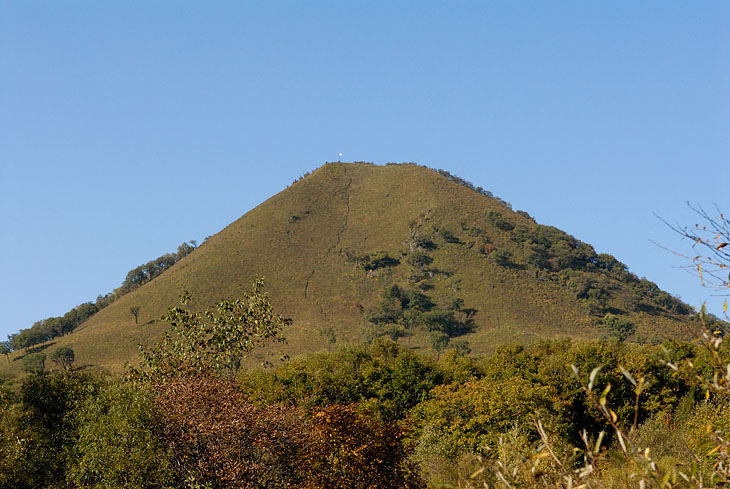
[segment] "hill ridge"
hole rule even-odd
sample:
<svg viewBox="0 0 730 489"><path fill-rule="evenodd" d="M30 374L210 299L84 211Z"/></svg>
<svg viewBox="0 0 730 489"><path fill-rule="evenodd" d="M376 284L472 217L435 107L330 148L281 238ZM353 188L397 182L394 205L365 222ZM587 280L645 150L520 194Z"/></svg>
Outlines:
<svg viewBox="0 0 730 489"><path fill-rule="evenodd" d="M117 369L134 356L137 343L150 343L165 326L157 320L183 289L192 291L197 308L224 297L233 297L261 274L277 310L293 318L288 353L321 349L320 329L333 328L340 344L362 340L380 334L398 337L415 349L432 349L432 332L448 327L436 324L436 312L465 322L464 310L472 309L471 330L460 334L475 352L487 351L504 342L529 342L553 336L599 337L612 334L641 341L656 341L665 331L678 336L689 311L685 305L646 280L636 277L611 255L596 253L589 245L553 227L539 224L524 211L513 211L508 203L448 172L414 164L384 165L336 162L323 165L237 219L162 274L95 314L72 334L55 340L54 345L74 347L81 362ZM379 322L376 312L390 299L398 311ZM135 326L128 308L140 306L140 325ZM406 305L424 300L419 293L435 304L429 309ZM385 299L394 285L405 295ZM448 309L456 301L461 308Z"/></svg>

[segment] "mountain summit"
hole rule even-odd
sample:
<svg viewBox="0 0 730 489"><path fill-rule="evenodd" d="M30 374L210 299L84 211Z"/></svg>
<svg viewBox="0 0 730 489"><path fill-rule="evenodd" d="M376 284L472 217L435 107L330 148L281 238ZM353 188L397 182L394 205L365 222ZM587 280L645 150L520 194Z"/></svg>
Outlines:
<svg viewBox="0 0 730 489"><path fill-rule="evenodd" d="M513 211L507 203L445 171L409 164L379 166L362 163L328 163L242 216L155 279L130 292L89 319L70 335L54 340L58 346L72 346L80 364L102 365L116 370L135 357L138 343L150 343L166 325L158 320L184 289L193 293L193 307L201 309L219 299L238 296L260 275L278 313L293 318L293 326L286 332L289 354L315 350L389 335L415 348L426 349L451 344L480 353L506 343L525 343L556 336L591 338L614 336L622 340L649 341L680 335L690 309L646 279L639 279L609 254L599 254L589 245L553 227L536 223L525 211ZM129 313L138 307L138 318Z"/></svg>

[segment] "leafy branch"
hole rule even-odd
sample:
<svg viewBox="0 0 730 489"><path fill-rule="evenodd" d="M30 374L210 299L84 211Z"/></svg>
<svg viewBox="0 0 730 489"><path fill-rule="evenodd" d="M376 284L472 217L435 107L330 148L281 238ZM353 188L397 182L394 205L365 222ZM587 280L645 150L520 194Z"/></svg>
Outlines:
<svg viewBox="0 0 730 489"><path fill-rule="evenodd" d="M131 368L133 377L163 379L187 373L198 373L209 371L225 376L235 376L244 358L256 347L269 342L286 342L281 332L284 327L291 324L291 320L274 313L269 297L261 291L264 283L263 278L257 278L253 285L253 290L244 292L242 298L218 301L201 312L192 312L188 307L193 297L186 291L181 294L178 306L171 307L162 319L170 324L170 328L155 345L148 349L140 345L142 364L139 369Z"/></svg>

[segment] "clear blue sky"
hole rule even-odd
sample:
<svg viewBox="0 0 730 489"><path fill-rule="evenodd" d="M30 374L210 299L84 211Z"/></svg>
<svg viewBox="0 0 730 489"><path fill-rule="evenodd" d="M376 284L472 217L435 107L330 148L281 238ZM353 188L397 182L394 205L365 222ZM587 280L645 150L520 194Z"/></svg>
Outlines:
<svg viewBox="0 0 730 489"><path fill-rule="evenodd" d="M627 263L631 270L696 306L712 297L694 278L676 267L684 262L649 243L649 238L676 249L688 248L653 216L654 211L672 221L695 222L683 203L717 204L730 214L728 183L730 148L730 2L584 2L389 1L347 2L21 1L0 0L0 322L0 338L118 287L127 271L192 239L204 240L306 172L344 153L343 161L412 161L447 170L489 190L546 224L554 225Z"/></svg>

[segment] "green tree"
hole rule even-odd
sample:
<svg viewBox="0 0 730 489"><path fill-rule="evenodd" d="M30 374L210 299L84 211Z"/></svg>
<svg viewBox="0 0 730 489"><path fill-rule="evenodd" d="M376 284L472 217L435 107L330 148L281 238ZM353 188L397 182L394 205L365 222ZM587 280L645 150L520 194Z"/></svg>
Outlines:
<svg viewBox="0 0 730 489"><path fill-rule="evenodd" d="M359 267L366 271L373 271L381 268L397 266L400 262L400 261L389 256L387 252L383 251L376 251L356 258Z"/></svg>
<svg viewBox="0 0 730 489"><path fill-rule="evenodd" d="M45 371L45 363L47 356L43 353L31 353L23 357L22 364L22 370L28 373L32 374L36 374L41 373Z"/></svg>
<svg viewBox="0 0 730 489"><path fill-rule="evenodd" d="M15 350L23 349L27 353L31 347L46 341L52 338L52 336L45 326L45 321L38 321L31 328L23 329L18 333L10 336L11 347Z"/></svg>
<svg viewBox="0 0 730 489"><path fill-rule="evenodd" d="M20 392L20 402L7 418L3 417L3 424L16 424L9 427L15 449L11 456L20 469L7 474L0 475L0 487L18 489L55 488L68 487L65 482L67 468L70 460L74 455L74 444L76 437L76 426L71 418L71 414L76 406L83 402L86 383L93 381L89 375L61 373L53 373L45 375L31 375L24 380Z"/></svg>
<svg viewBox="0 0 730 489"><path fill-rule="evenodd" d="M607 328L609 336L614 336L620 341L624 341L629 337L635 333L636 328L634 324L628 320L612 314L607 314L602 320L602 324Z"/></svg>
<svg viewBox="0 0 730 489"><path fill-rule="evenodd" d="M331 352L331 348L336 342L336 336L334 330L331 328L324 328L319 330L319 335L324 338L327 344L328 353Z"/></svg>
<svg viewBox="0 0 730 489"><path fill-rule="evenodd" d="M527 263L532 266L539 269L550 269L549 254L547 249L544 245L538 244L533 244L530 248L530 252L527 259Z"/></svg>
<svg viewBox="0 0 730 489"><path fill-rule="evenodd" d="M10 345L14 350L23 349L27 352L32 346L48 341L56 337L65 335L71 332L82 323L98 311L99 308L94 303L84 303L72 309L61 317L52 317L37 321L29 328L21 330L19 333L9 336Z"/></svg>
<svg viewBox="0 0 730 489"><path fill-rule="evenodd" d="M9 364L9 355L12 351L12 349L10 345L10 341L8 340L9 341L4 341L0 342L0 354L1 354L5 355L8 362Z"/></svg>
<svg viewBox="0 0 730 489"><path fill-rule="evenodd" d="M440 359L440 354L445 350L448 345L450 340L449 335L442 331L438 330L434 330L430 332L430 339L432 348L437 354L437 360Z"/></svg>
<svg viewBox="0 0 730 489"><path fill-rule="evenodd" d="M495 211L491 210L487 212L487 217L491 224L503 231L511 231L515 226L500 213Z"/></svg>
<svg viewBox="0 0 730 489"><path fill-rule="evenodd" d="M492 257L496 264L503 267L507 267L511 265L512 255L508 250L499 248L492 253Z"/></svg>
<svg viewBox="0 0 730 489"><path fill-rule="evenodd" d="M84 393L83 401L77 403L71 418L78 431L73 449L73 456L69 466L67 480L73 487L86 488L172 488L173 477L171 449L163 442L160 414L156 411L153 397L145 388L111 379L105 379L88 385Z"/></svg>
<svg viewBox="0 0 730 489"><path fill-rule="evenodd" d="M417 249L410 252L406 260L407 263L415 268L422 268L432 263L433 262L433 258L423 251Z"/></svg>
<svg viewBox="0 0 730 489"><path fill-rule="evenodd" d="M468 341L464 340L460 340L451 342L452 347L458 355L463 357L471 353L471 349Z"/></svg>
<svg viewBox="0 0 730 489"><path fill-rule="evenodd" d="M262 278L256 278L251 291L245 291L242 298L219 301L200 312L193 312L187 307L193 297L186 291L180 296L180 306L170 308L163 318L171 327L151 349L141 347L142 365L140 369L132 368L132 373L141 378L160 377L165 378L187 373L192 373L212 370L221 375L234 376L238 370L242 360L255 347L272 341L279 342L285 341L281 331L283 327L291 324L291 320L275 314L269 298L262 290L264 282Z"/></svg>
<svg viewBox="0 0 730 489"><path fill-rule="evenodd" d="M139 324L138 323L138 318L140 311L141 307L137 305L138 306L131 306L129 310L130 312L133 316L135 320L135 325Z"/></svg>
<svg viewBox="0 0 730 489"><path fill-rule="evenodd" d="M405 296L401 299L405 302L404 306L412 310L423 311L429 311L434 307L434 303L430 300L428 296L415 289L410 289L403 295Z"/></svg>
<svg viewBox="0 0 730 489"><path fill-rule="evenodd" d="M366 403L384 419L402 419L413 406L429 396L430 390L441 382L441 376L433 361L389 340L377 339L371 345L359 344L346 346L331 354L319 353L302 356L285 363L275 369L249 371L245 373L242 380L248 396L258 403L282 403L292 405L302 405L307 408L324 406L332 404Z"/></svg>
<svg viewBox="0 0 730 489"><path fill-rule="evenodd" d="M24 489L33 487L24 481L28 475L27 456L27 449L30 444L29 428L23 423L21 405L10 403L3 395L3 401L0 405L0 418L2 422L0 426L0 487Z"/></svg>
<svg viewBox="0 0 730 489"><path fill-rule="evenodd" d="M538 412L545 416L559 413L563 408L557 392L550 387L535 385L529 381L518 378L514 378L504 381L495 381L484 379L434 388L432 392L432 398L419 404L412 413L412 420L416 426L441 432L450 444L468 452L480 452L486 455L496 455L499 438L517 425L523 423L528 424L531 416Z"/></svg>
<svg viewBox="0 0 730 489"><path fill-rule="evenodd" d="M184 242L178 247L177 252L175 256L176 261L180 260L189 254L194 251L197 246L197 242L194 240L190 240L190 242Z"/></svg>
<svg viewBox="0 0 730 489"><path fill-rule="evenodd" d="M72 365L75 360L75 354L72 348L68 347L59 347L51 354L50 359L63 369L68 370Z"/></svg>

